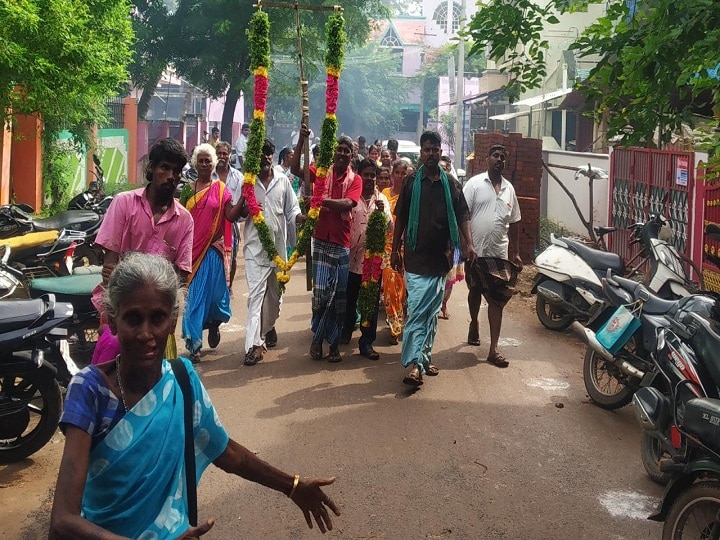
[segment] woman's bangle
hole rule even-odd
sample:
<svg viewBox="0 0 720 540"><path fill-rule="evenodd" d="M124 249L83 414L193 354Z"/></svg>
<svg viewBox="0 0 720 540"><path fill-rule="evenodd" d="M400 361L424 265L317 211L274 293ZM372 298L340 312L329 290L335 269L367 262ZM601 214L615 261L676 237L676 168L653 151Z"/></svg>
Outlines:
<svg viewBox="0 0 720 540"><path fill-rule="evenodd" d="M299 483L300 479L300 475L296 475L295 474L292 488L288 496L288 498L292 498L293 495Z"/></svg>

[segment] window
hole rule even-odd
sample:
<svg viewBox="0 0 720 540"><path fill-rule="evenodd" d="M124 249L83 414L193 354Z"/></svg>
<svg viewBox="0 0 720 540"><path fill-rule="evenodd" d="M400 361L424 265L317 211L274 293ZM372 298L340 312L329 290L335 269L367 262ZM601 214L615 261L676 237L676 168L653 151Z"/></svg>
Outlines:
<svg viewBox="0 0 720 540"><path fill-rule="evenodd" d="M390 27L381 41L380 46L389 50L396 61L396 73L402 73L403 65L403 49L401 40L392 27Z"/></svg>
<svg viewBox="0 0 720 540"><path fill-rule="evenodd" d="M447 2L443 1L436 9L433 15L433 20L440 26L443 31L447 33L447 23L448 19ZM455 33L459 29L460 21L462 14L462 9L460 5L453 2L452 15L452 33Z"/></svg>

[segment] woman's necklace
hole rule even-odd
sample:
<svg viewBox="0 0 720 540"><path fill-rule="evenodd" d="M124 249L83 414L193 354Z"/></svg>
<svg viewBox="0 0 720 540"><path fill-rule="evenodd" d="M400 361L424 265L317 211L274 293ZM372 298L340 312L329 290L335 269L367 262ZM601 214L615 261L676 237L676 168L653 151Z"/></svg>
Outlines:
<svg viewBox="0 0 720 540"><path fill-rule="evenodd" d="M118 385L120 390L121 398L123 404L125 408L126 412L130 410L127 405L124 391L121 380L120 371L120 355L118 355L115 360L116 362L116 372Z"/></svg>

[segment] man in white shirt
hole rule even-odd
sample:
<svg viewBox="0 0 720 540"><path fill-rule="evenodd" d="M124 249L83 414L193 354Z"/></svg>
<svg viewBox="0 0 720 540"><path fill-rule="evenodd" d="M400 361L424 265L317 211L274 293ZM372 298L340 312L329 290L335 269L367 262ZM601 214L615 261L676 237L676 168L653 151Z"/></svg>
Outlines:
<svg viewBox="0 0 720 540"><path fill-rule="evenodd" d="M246 219L244 229L244 249L245 269L248 288L248 318L246 328L245 354L244 364L250 367L263 359L266 348L277 345L277 335L275 324L279 315L281 299L276 275L277 269L274 262L270 260L263 246L253 219ZM275 169L272 164L275 147L271 140L266 139L263 146L260 164L261 169L254 187L257 203L261 206L266 223L272 236L276 251L283 260L287 262L287 235L289 227L294 227L304 221L291 182L286 176ZM241 213L241 217L248 218L249 211L246 206Z"/></svg>
<svg viewBox="0 0 720 540"><path fill-rule="evenodd" d="M219 141L216 146L216 152L218 160L214 175L226 185L232 195L232 204L235 205L240 198L243 181L243 175L236 169L230 166L230 157L231 147L229 143L225 141ZM233 235L232 254L229 278L229 286L230 294L233 295L233 284L237 266L237 256L240 238L239 223L232 223Z"/></svg>
<svg viewBox="0 0 720 540"><path fill-rule="evenodd" d="M244 164L244 159L247 148L248 138L250 125L244 122L241 127L241 132L237 139L235 146L235 150L237 163L241 171Z"/></svg>
<svg viewBox="0 0 720 540"><path fill-rule="evenodd" d="M520 210L513 186L502 174L507 156L505 148L501 145L492 145L489 150L487 159L488 171L470 178L465 185L463 191L470 213L470 226L474 247L479 258L472 264L466 264L466 278L469 290L468 301L471 319L468 336L468 344L480 345L478 317L482 295L486 298L488 305L488 318L490 330L490 343L487 361L498 367L508 367L508 360L496 350L501 330L503 308L514 293L514 287L523 263L519 255L519 222L521 218Z"/></svg>

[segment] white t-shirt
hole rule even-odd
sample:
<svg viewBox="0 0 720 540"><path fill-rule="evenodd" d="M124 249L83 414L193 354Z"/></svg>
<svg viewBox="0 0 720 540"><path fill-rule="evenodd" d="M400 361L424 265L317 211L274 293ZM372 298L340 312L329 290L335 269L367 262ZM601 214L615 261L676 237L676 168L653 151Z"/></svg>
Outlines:
<svg viewBox="0 0 720 540"><path fill-rule="evenodd" d="M508 255L509 240L508 235L509 225L520 221L521 214L514 188L510 182L503 177L501 183L500 189L497 193L486 171L471 178L464 186L463 191L470 213L470 225L475 252L481 257L495 257L507 259Z"/></svg>

